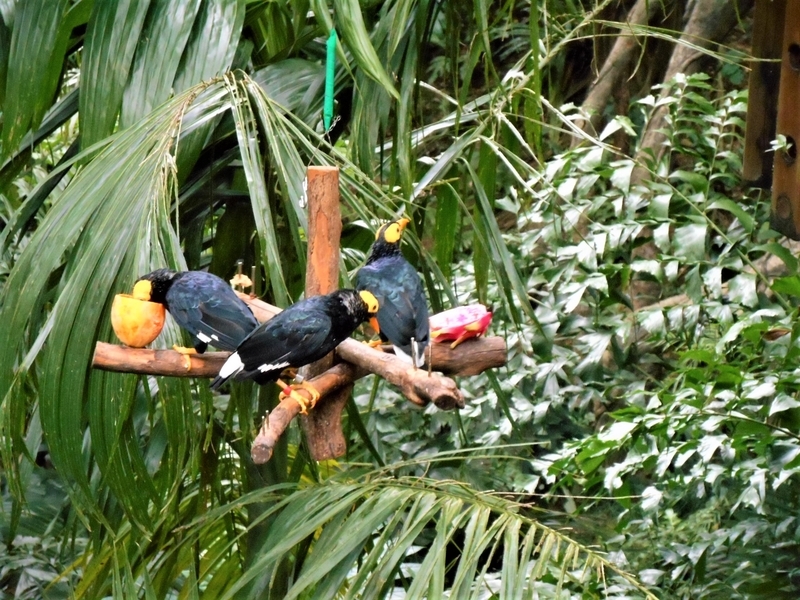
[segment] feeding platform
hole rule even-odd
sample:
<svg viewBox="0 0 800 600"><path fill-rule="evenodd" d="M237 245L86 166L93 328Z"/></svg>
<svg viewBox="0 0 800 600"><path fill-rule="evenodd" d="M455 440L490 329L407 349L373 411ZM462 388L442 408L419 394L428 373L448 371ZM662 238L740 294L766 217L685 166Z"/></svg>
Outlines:
<svg viewBox="0 0 800 600"><path fill-rule="evenodd" d="M464 400L452 376L469 376L507 364L506 342L501 337L481 337L468 340L454 348L447 344L431 343L427 354L432 372L425 368L415 369L391 352L383 352L351 339L344 340L331 355L302 369L301 374L321 394L318 403L301 421L308 441L310 454L316 460L325 460L343 455L346 449L341 423L341 416L355 380L373 373L392 383L414 404L422 406L432 403L442 410L463 408ZM334 167L308 167L308 200L309 222L308 267L306 277L306 296L329 293L337 288L341 226L338 169ZM212 378L216 376L230 352L211 352L187 356L174 350L152 350L97 342L93 359L93 368L111 371L162 376ZM252 460L258 465L268 461L278 440L290 423L300 412L300 404L290 397L284 399L267 415L251 449ZM260 323L279 313L281 309L244 294L240 294ZM305 389L295 391L310 400L310 395ZM191 368L187 370L187 360L191 361Z"/></svg>

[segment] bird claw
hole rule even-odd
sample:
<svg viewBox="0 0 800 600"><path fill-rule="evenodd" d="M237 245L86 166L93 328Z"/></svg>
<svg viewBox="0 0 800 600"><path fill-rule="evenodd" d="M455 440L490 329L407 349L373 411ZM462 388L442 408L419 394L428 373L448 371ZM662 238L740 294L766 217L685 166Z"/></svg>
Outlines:
<svg viewBox="0 0 800 600"><path fill-rule="evenodd" d="M276 382L282 390L279 396L281 400L288 398L294 399L300 407L300 413L304 415L308 415L308 408L313 409L320 397L320 392L310 384L306 382L286 386L280 382ZM310 396L308 400L296 390L303 389L307 391Z"/></svg>
<svg viewBox="0 0 800 600"><path fill-rule="evenodd" d="M184 362L186 370L189 371L191 370L191 355L197 354L197 351L193 348L184 347L176 345L173 345L173 349L184 356Z"/></svg>

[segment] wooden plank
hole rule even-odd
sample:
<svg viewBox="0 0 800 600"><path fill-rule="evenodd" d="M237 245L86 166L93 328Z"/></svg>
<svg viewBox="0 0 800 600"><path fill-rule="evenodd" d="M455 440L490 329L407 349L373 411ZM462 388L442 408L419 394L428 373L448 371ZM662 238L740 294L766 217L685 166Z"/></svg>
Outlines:
<svg viewBox="0 0 800 600"><path fill-rule="evenodd" d="M752 54L755 60L751 62L751 70L749 78L748 105L742 178L756 186L768 189L772 182L773 154L770 150L770 142L775 138L779 89L781 70L780 60L783 45L784 18L786 7L786 0L756 0L753 19Z"/></svg>
<svg viewBox="0 0 800 600"><path fill-rule="evenodd" d="M800 140L800 73L800 2L795 0L786 4L782 46L780 83L776 133L785 136L789 144L788 148L775 153L773 163L773 179L770 227L793 239L800 239L800 187L798 177L797 144Z"/></svg>

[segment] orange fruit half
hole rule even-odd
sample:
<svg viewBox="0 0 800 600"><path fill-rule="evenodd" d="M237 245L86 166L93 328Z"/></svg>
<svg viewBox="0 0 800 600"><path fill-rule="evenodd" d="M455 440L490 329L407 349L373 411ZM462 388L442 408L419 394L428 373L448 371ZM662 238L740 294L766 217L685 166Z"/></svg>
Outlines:
<svg viewBox="0 0 800 600"><path fill-rule="evenodd" d="M138 348L144 347L155 339L159 334L164 326L165 314L165 309L162 304L141 300L127 294L117 294L112 302L111 317L112 326L117 337L127 346Z"/></svg>

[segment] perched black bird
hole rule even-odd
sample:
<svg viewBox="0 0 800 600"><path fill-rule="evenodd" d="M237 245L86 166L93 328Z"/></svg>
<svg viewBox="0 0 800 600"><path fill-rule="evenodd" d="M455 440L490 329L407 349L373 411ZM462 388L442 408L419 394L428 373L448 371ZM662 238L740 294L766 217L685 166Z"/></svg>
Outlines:
<svg viewBox="0 0 800 600"><path fill-rule="evenodd" d="M203 353L209 344L221 350L233 351L245 337L257 327L258 323L252 312L224 280L210 273L197 271L178 272L168 269L159 269L141 277L134 285L133 297L163 304L178 324L192 334L194 341L194 352ZM192 349L175 347L180 352L187 354L193 353ZM191 365L187 356L187 369Z"/></svg>
<svg viewBox="0 0 800 600"><path fill-rule="evenodd" d="M419 368L425 363L425 351L430 341L428 309L421 280L417 272L406 260L400 251L399 244L403 231L410 221L404 218L384 225L378 231L365 265L359 271L356 277L356 289L370 291L376 298L380 307L376 317L381 339L392 343L396 354Z"/></svg>
<svg viewBox="0 0 800 600"><path fill-rule="evenodd" d="M260 384L277 381L282 370L288 368L299 368L322 358L353 333L356 328L378 311L378 303L372 294L344 288L325 295L308 298L294 304L261 325L242 341L236 350L223 365L218 376L210 385L215 390L231 377L238 380L251 379ZM310 388L312 408L319 395L314 389ZM305 412L305 403L300 395L293 395L301 405L301 409ZM287 394L287 386L279 384Z"/></svg>

